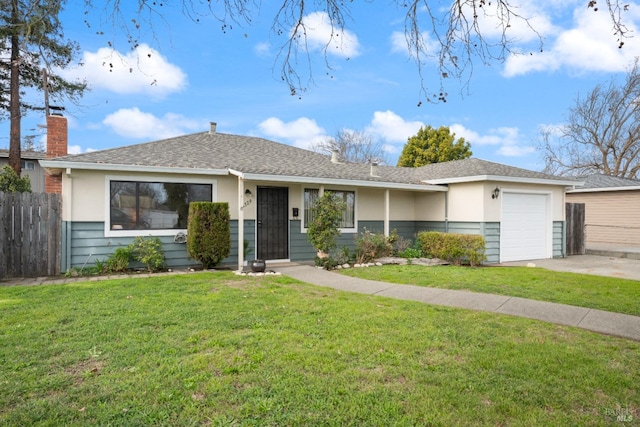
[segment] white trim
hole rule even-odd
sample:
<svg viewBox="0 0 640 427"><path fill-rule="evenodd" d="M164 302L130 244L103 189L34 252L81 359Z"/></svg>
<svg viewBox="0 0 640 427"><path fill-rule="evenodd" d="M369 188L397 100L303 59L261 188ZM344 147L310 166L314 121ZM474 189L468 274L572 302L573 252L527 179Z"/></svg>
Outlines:
<svg viewBox="0 0 640 427"><path fill-rule="evenodd" d="M166 167L135 165L131 165L104 163L76 162L47 160L39 160L40 165L44 168L56 170L61 170L66 168L88 170L108 171L129 173L132 172L143 172L179 174L210 175L229 175L228 169L206 169L196 168L174 167Z"/></svg>
<svg viewBox="0 0 640 427"><path fill-rule="evenodd" d="M349 234L356 234L358 231L358 193L357 188L353 188L337 189L327 188L323 185L320 185L316 188L302 186L301 197L301 209L302 213L300 221L301 231L302 234L307 234L307 229L304 223L304 216L305 202L304 196L306 188L311 190L318 189L319 191L320 198L325 191L335 191L354 192L354 228L339 228L340 233Z"/></svg>
<svg viewBox="0 0 640 427"><path fill-rule="evenodd" d="M516 183L539 184L563 186L576 186L583 185L584 183L571 180L561 180L537 178L516 177L492 175L479 175L475 176L470 176L450 178L444 178L427 180L421 181L426 183L435 185L440 184L446 184L461 183L485 181L494 181Z"/></svg>
<svg viewBox="0 0 640 427"><path fill-rule="evenodd" d="M578 189L568 190L566 194L579 193L603 192L631 191L634 190L640 190L640 186L625 186L621 187L606 187L596 188Z"/></svg>
<svg viewBox="0 0 640 427"><path fill-rule="evenodd" d="M258 181L286 182L292 184L337 185L353 187L366 187L381 188L398 189L420 191L448 191L447 187L437 185L419 184L409 184L393 182L373 181L327 178L319 177L308 177L280 175L268 175L260 174L242 173L245 180ZM230 169L230 173L234 173Z"/></svg>
<svg viewBox="0 0 640 427"><path fill-rule="evenodd" d="M125 237L148 236L174 236L180 232L186 233L187 229L150 229L128 230L111 230L110 227L110 181L116 181L148 182L157 183L165 183L206 184L212 185L212 191L211 198L212 202L217 201L217 180L210 180L194 178L162 177L153 177L122 175L105 175L105 204L104 227L104 233L105 237Z"/></svg>

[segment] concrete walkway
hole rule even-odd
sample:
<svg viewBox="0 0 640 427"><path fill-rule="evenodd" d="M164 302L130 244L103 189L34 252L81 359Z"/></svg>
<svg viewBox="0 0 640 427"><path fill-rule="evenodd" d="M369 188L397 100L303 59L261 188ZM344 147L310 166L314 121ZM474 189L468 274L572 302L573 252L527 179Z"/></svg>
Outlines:
<svg viewBox="0 0 640 427"><path fill-rule="evenodd" d="M349 277L307 265L288 265L286 266L270 267L270 269L304 282L339 290L421 302L430 304L462 308L524 317L567 326L572 326L601 333L640 341L640 317L593 309L507 296L423 287L411 285L402 285Z"/></svg>

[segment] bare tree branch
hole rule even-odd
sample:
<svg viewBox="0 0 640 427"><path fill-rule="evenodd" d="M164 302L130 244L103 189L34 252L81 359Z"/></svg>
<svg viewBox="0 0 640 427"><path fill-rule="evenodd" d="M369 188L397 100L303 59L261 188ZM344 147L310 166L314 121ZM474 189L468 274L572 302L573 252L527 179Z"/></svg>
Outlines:
<svg viewBox="0 0 640 427"><path fill-rule="evenodd" d="M511 55L533 53L519 51L511 32L515 26L526 27L537 41L534 51L542 51L543 39L531 22L531 17L520 13L516 0L451 0L447 2L431 0L394 0L395 5L404 12L404 31L408 50L416 63L421 92L427 101L446 101L447 94L444 88L446 79L455 78L462 80L464 87L468 87L476 61L486 64L503 61ZM293 96L305 91L313 84L312 57L309 41L309 31L305 18L311 13L322 11L326 14L331 33L321 51L328 74L334 70L329 60L330 48L343 42L342 37L350 20L352 3L339 0L281 0L271 27L272 35L282 39L274 68ZM234 24L253 24L252 14L260 12L263 6L260 0L180 0L161 2L154 0L136 0L132 17L121 0L105 0L101 3L109 14L111 23L126 33L132 48L139 43L141 29L151 30L158 19L162 21L172 5L179 5L183 14L198 23L202 17L211 16L219 21L223 32L232 29ZM622 0L604 0L619 47L623 46L631 32L624 22L624 14L629 8ZM438 90L434 90L433 77L425 75L426 64L434 60L439 69L437 79ZM584 0L586 6L598 12L597 0ZM91 10L98 1L85 0L87 10ZM368 0L372 6L375 0Z"/></svg>
<svg viewBox="0 0 640 427"><path fill-rule="evenodd" d="M314 151L330 155L334 152L337 152L339 159L344 162L367 164L388 164L388 157L381 142L374 139L373 136L365 132L360 132L347 129L337 131L335 137L329 138L316 144L310 148Z"/></svg>
<svg viewBox="0 0 640 427"><path fill-rule="evenodd" d="M640 63L637 58L628 72L622 85L613 80L606 84L600 84L595 87L583 98L577 97L574 105L570 108L566 125L559 129L559 138L553 138L550 130L542 130L541 147L544 157L547 172L570 175L597 173L626 178L638 178L640 169Z"/></svg>

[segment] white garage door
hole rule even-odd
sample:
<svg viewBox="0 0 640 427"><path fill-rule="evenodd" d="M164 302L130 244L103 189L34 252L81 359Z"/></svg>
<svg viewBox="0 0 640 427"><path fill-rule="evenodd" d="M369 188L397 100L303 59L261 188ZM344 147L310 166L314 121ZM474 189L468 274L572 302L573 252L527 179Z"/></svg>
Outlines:
<svg viewBox="0 0 640 427"><path fill-rule="evenodd" d="M500 262L541 259L552 257L550 249L550 220L548 212L549 195L543 194L509 193L505 191L502 195L502 213L500 231Z"/></svg>

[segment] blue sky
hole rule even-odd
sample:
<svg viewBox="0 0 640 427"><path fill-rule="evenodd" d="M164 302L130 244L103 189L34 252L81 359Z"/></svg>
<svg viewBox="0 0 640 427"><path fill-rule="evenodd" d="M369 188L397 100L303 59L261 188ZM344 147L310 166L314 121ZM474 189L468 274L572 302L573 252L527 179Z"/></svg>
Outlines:
<svg viewBox="0 0 640 427"><path fill-rule="evenodd" d="M91 29L84 24L83 0L70 0L63 17L65 36L81 44L80 65L66 69L67 76L86 79L91 89L78 106L65 104L69 125L70 152L76 153L122 146L208 130L210 121L216 122L218 132L257 136L305 148L344 129L368 132L383 143L393 165L406 142L422 126L449 126L455 134L469 142L475 157L540 171L544 166L541 155L535 148L540 126L558 126L564 122L575 97L612 78L621 78L640 51L640 39L635 28L640 21L640 6L633 2L623 17L635 36L627 40L623 49L618 49L607 11L587 9L585 0L515 0L520 14L528 16L544 42L544 52L510 57L504 62L486 66L477 60L467 89L464 80L447 79L447 103L426 103L422 97L417 67L408 54L403 37L403 12L392 2L362 2L352 7L341 48L329 49L330 71L316 47L327 40L326 20L321 12L308 14L313 82L302 96L292 96L279 78L276 60L281 39L270 33L274 10L265 5L250 25L236 25L223 33L218 21L204 16L197 24L187 18L176 8L164 7L166 21L157 21L154 31L143 29L138 49L132 52L118 27L103 26L104 34L96 34L98 20ZM535 49L537 41L523 25L514 25L512 34L518 41L512 46L525 52ZM426 85L434 91L438 89L437 68L432 63L422 70ZM44 117L32 115L23 120L23 134L38 133ZM1 126L0 147L8 145L8 122ZM493 27L485 22L490 37Z"/></svg>

